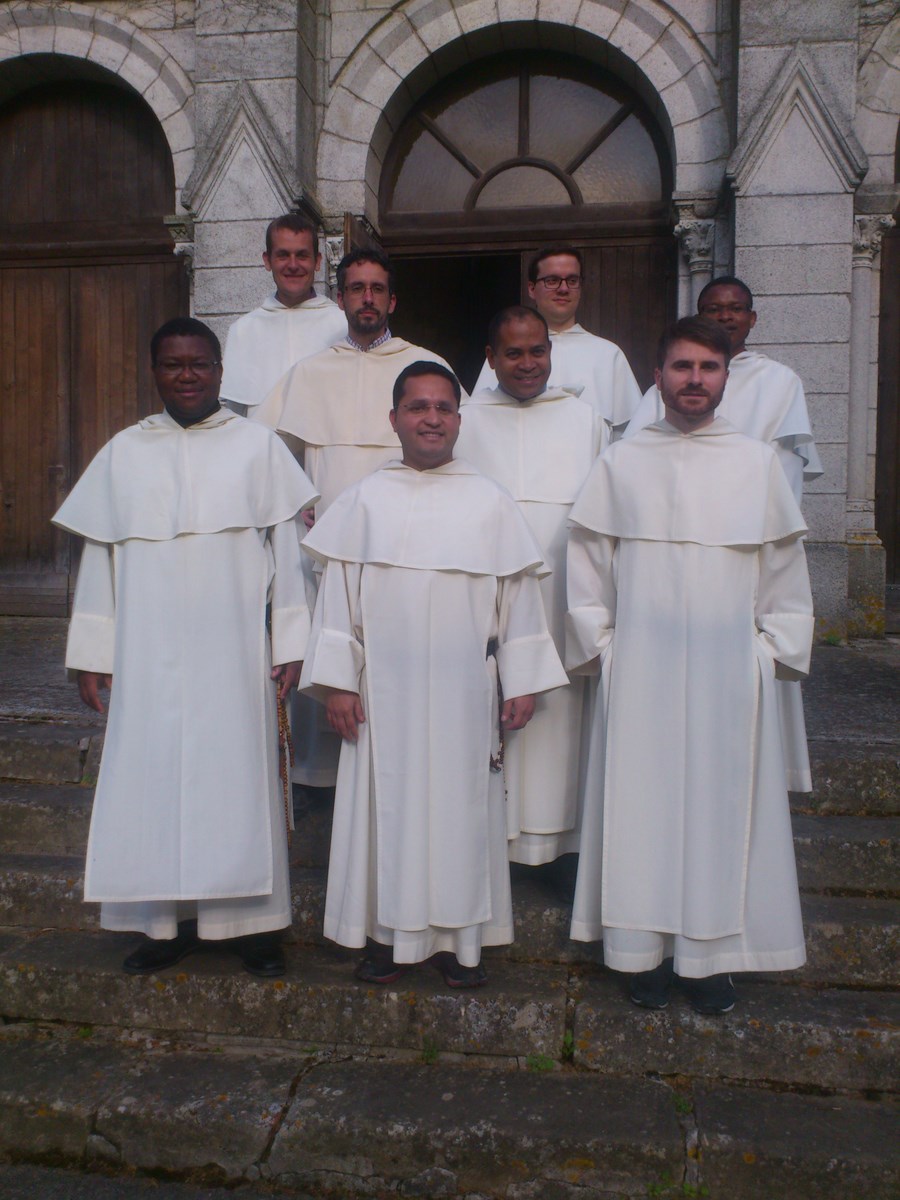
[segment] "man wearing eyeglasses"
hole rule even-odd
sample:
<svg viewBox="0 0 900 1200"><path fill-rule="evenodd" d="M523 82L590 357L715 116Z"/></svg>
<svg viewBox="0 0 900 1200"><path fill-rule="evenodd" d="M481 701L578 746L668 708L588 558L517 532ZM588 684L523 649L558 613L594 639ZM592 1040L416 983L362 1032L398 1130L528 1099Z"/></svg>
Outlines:
<svg viewBox="0 0 900 1200"><path fill-rule="evenodd" d="M803 485L821 476L824 471L813 438L802 382L792 369L745 345L757 322L752 292L745 282L733 276L719 276L706 285L698 299L698 314L721 325L729 339L733 356L719 413L743 434L768 443L776 453L798 504L802 506ZM788 789L795 792L811 792L812 784L800 683L792 680L779 680L777 688ZM663 416L663 401L655 384L645 394L623 437L628 438Z"/></svg>
<svg viewBox="0 0 900 1200"><path fill-rule="evenodd" d="M527 293L548 325L552 347L552 370L548 386L563 388L581 395L597 411L604 423L604 447L627 425L640 400L640 391L624 353L612 342L588 332L576 320L583 289L583 260L580 251L571 246L558 246L541 249L529 265ZM497 387L496 374L486 360L474 390Z"/></svg>
<svg viewBox="0 0 900 1200"><path fill-rule="evenodd" d="M241 317L229 329L226 345L221 392L222 399L234 410L244 415L261 403L271 389L294 363L323 350L346 335L346 321L339 307L327 296L315 294L314 283L321 261L318 245L318 230L314 223L296 212L275 218L266 229L263 264L274 280L275 291L262 305Z"/></svg>
<svg viewBox="0 0 900 1200"><path fill-rule="evenodd" d="M394 382L404 367L422 359L448 365L435 353L392 336L388 321L397 304L392 266L386 256L376 249L360 248L345 255L337 269L338 303L346 317L348 329L346 339L292 366L251 416L281 433L322 496L315 513L321 517L339 493L395 456L397 441L389 420ZM301 696L294 705L295 782L311 787L329 787L335 784L340 742L324 725L317 705L306 706Z"/></svg>
<svg viewBox="0 0 900 1200"><path fill-rule="evenodd" d="M486 354L499 386L475 392L465 407L458 445L459 454L508 490L518 504L540 546L551 574L540 582L550 630L560 656L565 648L567 520L572 506L605 441L605 424L584 397L548 384L551 373L551 346L546 322L538 311L515 305L496 314L489 325ZM578 676L563 688L538 696L533 722L508 742L505 764L510 861L539 867L577 850L581 777L587 749L583 730L587 690L585 678Z"/></svg>
<svg viewBox="0 0 900 1200"><path fill-rule="evenodd" d="M286 798L278 772L276 693L283 702L298 680L310 625L295 517L316 500L316 492L283 444L272 432L220 407L221 351L213 331L199 321L179 317L160 328L151 340L151 368L164 409L118 434L98 453L53 520L85 540L67 646L66 667L76 672L82 701L103 713L102 689L111 688L108 725L92 816L85 877L85 900L101 902L101 927L148 935L122 963L126 973L147 974L172 966L206 940L228 943L254 975L275 976L286 970L278 931L291 924ZM266 605L271 604L271 636L266 631Z"/></svg>

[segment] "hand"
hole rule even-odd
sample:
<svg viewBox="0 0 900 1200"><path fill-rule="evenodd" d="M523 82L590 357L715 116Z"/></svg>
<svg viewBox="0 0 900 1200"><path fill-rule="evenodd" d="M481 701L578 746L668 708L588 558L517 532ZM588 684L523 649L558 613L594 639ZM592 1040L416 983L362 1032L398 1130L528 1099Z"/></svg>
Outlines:
<svg viewBox="0 0 900 1200"><path fill-rule="evenodd" d="M533 717L535 709L535 697L531 695L524 695L504 701L501 713L501 723L506 731L510 731L523 728Z"/></svg>
<svg viewBox="0 0 900 1200"><path fill-rule="evenodd" d="M102 715L106 710L99 694L100 689L110 689L112 685L112 675L85 671L77 671L77 679L80 698L86 705Z"/></svg>
<svg viewBox="0 0 900 1200"><path fill-rule="evenodd" d="M300 515L306 527L307 531L311 529L315 523L316 517L314 508L310 507L302 511Z"/></svg>
<svg viewBox="0 0 900 1200"><path fill-rule="evenodd" d="M352 742L357 742L359 725L366 721L360 697L357 693L346 691L332 690L325 701L326 713L331 728L343 738Z"/></svg>
<svg viewBox="0 0 900 1200"><path fill-rule="evenodd" d="M282 702L287 699L291 690L295 688L299 682L302 666L302 661L294 661L272 668L271 675L272 680L280 680L280 685L278 689L278 697Z"/></svg>

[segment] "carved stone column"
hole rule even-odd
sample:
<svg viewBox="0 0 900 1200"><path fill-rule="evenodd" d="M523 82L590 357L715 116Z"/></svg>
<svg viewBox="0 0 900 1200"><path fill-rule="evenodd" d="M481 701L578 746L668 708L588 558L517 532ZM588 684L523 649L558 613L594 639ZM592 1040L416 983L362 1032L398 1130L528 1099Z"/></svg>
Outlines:
<svg viewBox="0 0 900 1200"><path fill-rule="evenodd" d="M858 634L884 633L884 556L874 523L874 497L869 467L872 337L873 270L884 233L895 224L892 217L883 215L857 215L854 220L851 294L850 382L848 407L846 528L849 555L848 574L849 631Z"/></svg>
<svg viewBox="0 0 900 1200"><path fill-rule="evenodd" d="M337 267L344 255L345 240L343 234L333 236L329 235L325 237L325 251L324 258L325 262L326 282L332 298L336 298L337 284Z"/></svg>
<svg viewBox="0 0 900 1200"><path fill-rule="evenodd" d="M682 218L675 227L674 233L678 237L682 254L687 262L690 282L690 305L689 312L681 312L680 315L691 315L696 313L699 294L713 276L715 222L711 219L693 217L688 219Z"/></svg>
<svg viewBox="0 0 900 1200"><path fill-rule="evenodd" d="M174 255L183 258L186 272L188 277L191 296L193 296L194 262L195 247L193 222L188 216L174 215L163 219L174 241Z"/></svg>

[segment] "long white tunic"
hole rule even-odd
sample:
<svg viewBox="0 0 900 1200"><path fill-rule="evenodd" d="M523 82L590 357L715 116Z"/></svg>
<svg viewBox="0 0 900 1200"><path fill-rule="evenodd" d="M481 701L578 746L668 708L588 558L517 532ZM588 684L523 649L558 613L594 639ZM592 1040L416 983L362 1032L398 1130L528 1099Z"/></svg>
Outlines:
<svg viewBox="0 0 900 1200"><path fill-rule="evenodd" d="M687 437L663 422L612 448L598 462L573 509L568 565L569 611L568 668L595 671L602 662L602 696L593 733L572 937L583 941L603 937L606 964L629 972L650 969L672 952L679 975L700 976L726 971L788 969L804 962L803 937L774 689L775 671L795 678L807 671L813 630L812 607L802 542L803 521L772 450L719 420Z"/></svg>
<svg viewBox="0 0 900 1200"><path fill-rule="evenodd" d="M108 928L142 928L156 936L173 935L176 905L153 908L155 902L271 897L276 880L287 889L284 807L280 794L271 664L303 659L310 623L294 516L316 500L314 489L278 438L224 410L186 429L161 412L120 433L100 451L53 520L87 539L66 652L68 668L113 674L107 732L93 810L86 868L85 899L111 902L116 908ZM262 904L249 904L244 912L213 907L207 937L272 927ZM272 652L265 627L266 602L272 605Z"/></svg>
<svg viewBox="0 0 900 1200"><path fill-rule="evenodd" d="M603 449L617 432L626 426L640 403L641 394L626 356L615 343L590 333L577 323L566 330L550 333L552 366L548 388L560 388L578 394L591 405L603 420ZM497 387L498 381L494 370L485 362L475 386L476 392Z"/></svg>
<svg viewBox="0 0 900 1200"><path fill-rule="evenodd" d="M303 546L325 565L301 686L309 689L338 688L360 694L366 715L357 743L342 743L326 902L325 935L347 946L363 947L367 936L391 946L396 961L421 961L440 949L453 951L464 965L477 965L483 945L511 941L512 929L502 778L488 767L498 741L497 674L507 698L564 686L566 677L546 627L537 576L541 553L509 495L461 460L421 473L394 461L343 494L306 538ZM496 657L487 653L492 638L497 642Z"/></svg>
<svg viewBox="0 0 900 1200"><path fill-rule="evenodd" d="M803 484L822 476L823 469L813 437L801 380L790 368L754 350L745 350L731 359L725 391L717 413L741 432L769 444L776 453L791 486L796 502L802 507ZM789 789L796 792L811 792L812 786L801 687L799 681L779 680L776 690L784 751L786 776ZM647 425L663 419L665 409L655 383L645 394L623 437L625 441Z"/></svg>
<svg viewBox="0 0 900 1200"><path fill-rule="evenodd" d="M224 355L224 369L220 393L222 399L246 409L257 407L283 376L296 362L322 351L347 336L347 323L343 311L329 298L317 295L294 307L286 307L273 294L260 306L236 320L229 328Z"/></svg>
<svg viewBox="0 0 900 1200"><path fill-rule="evenodd" d="M425 360L448 364L436 354L393 336L388 342L364 352L343 341L297 364L281 379L251 416L281 433L322 496L315 514L320 518L334 499L345 489L398 455L398 440L389 422L393 385L400 371L414 361ZM323 787L335 785L341 740L325 725L322 708L297 695L291 708L295 748L294 782L309 786ZM307 559L307 577L310 599L314 603L317 580L312 577L311 561Z"/></svg>
<svg viewBox="0 0 900 1200"><path fill-rule="evenodd" d="M475 393L465 406L457 448L461 456L511 492L542 550L544 560L552 573L540 581L548 623L560 656L565 652L565 567L568 513L604 442L604 423L584 398L559 389L550 389L531 401L519 402L497 387ZM569 851L577 851L580 796L586 750L586 680L580 676L570 680L570 686L540 695L532 722L509 743L505 761L510 860L533 865L548 862Z"/></svg>

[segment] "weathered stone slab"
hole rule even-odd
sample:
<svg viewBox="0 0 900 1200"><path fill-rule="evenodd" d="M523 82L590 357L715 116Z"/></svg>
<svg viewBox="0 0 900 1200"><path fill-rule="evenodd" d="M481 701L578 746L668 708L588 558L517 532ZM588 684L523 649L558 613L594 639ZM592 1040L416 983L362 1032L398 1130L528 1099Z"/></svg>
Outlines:
<svg viewBox="0 0 900 1200"><path fill-rule="evenodd" d="M812 794L797 794L792 798L795 810L825 814L882 815L897 815L900 811L900 749L895 745L848 744L816 739L810 741L810 756L814 789Z"/></svg>
<svg viewBox="0 0 900 1200"><path fill-rule="evenodd" d="M86 844L93 793L88 789L77 786L6 784L0 786L0 853L83 854Z"/></svg>
<svg viewBox="0 0 900 1200"><path fill-rule="evenodd" d="M604 975L586 978L576 1004L573 1031L575 1063L610 1074L652 1073L775 1082L854 1090L882 1088L890 1077L900 1044L900 997L890 993L821 991L737 981L738 998L734 1011L719 1018L697 1015L676 988L668 1008L662 1012L639 1009L629 1002L622 982Z"/></svg>
<svg viewBox="0 0 900 1200"><path fill-rule="evenodd" d="M900 957L898 953L898 918L900 907L897 901L803 895L802 902L808 961L796 976L807 982L825 983L832 986L861 985L877 987L896 987L900 982Z"/></svg>
<svg viewBox="0 0 900 1200"><path fill-rule="evenodd" d="M896 893L900 884L897 847L900 836L900 820L893 818L819 817L793 816L794 841L800 887L811 890L835 889L871 893Z"/></svg>
<svg viewBox="0 0 900 1200"><path fill-rule="evenodd" d="M45 935L14 945L0 960L0 1014L8 1017L66 1021L80 1024L290 1040L317 1046L325 1044L445 1051L504 1056L560 1055L565 1030L566 976L565 968L490 962L488 986L471 992L449 991L436 971L425 964L391 987L364 986L353 979L351 957L328 949L287 947L288 972L282 980L260 980L245 973L234 955L210 946L159 975L131 977L121 971L121 960L135 940L127 935L75 933Z"/></svg>
<svg viewBox="0 0 900 1200"><path fill-rule="evenodd" d="M0 856L0 923L7 925L72 929L91 929L99 927L99 905L83 903L84 856L4 854Z"/></svg>
<svg viewBox="0 0 900 1200"><path fill-rule="evenodd" d="M112 1177L96 1174L87 1174L71 1170L17 1163L0 1165L0 1194L7 1200L110 1200L272 1200L271 1190L261 1191L249 1185L225 1192L220 1188L199 1187L182 1182L167 1182L154 1178L137 1178L125 1174Z"/></svg>
<svg viewBox="0 0 900 1200"><path fill-rule="evenodd" d="M847 1200L857 1197L867 1200L895 1200L900 1190L900 1160L896 1110L890 1106L843 1097L826 1098L697 1085L695 1091L702 1178L712 1196L738 1200L758 1200L762 1197L808 1200Z"/></svg>
<svg viewBox="0 0 900 1200"><path fill-rule="evenodd" d="M51 1154L78 1159L83 1153L92 1129L93 1116L100 1104L115 1088L120 1055L111 1047L89 1046L76 1042L51 1040L46 1042L16 1041L4 1038L0 1043L0 1153L35 1156Z"/></svg>
<svg viewBox="0 0 900 1200"><path fill-rule="evenodd" d="M623 1082L562 1073L540 1074L398 1064L356 1064L320 1065L303 1078L271 1151L265 1172L280 1183L318 1188L330 1195L376 1194L396 1189L404 1196L560 1197L569 1194L565 1185L576 1186L587 1196L646 1196L646 1183L668 1172L681 1178L683 1149L672 1094L664 1085L643 1080Z"/></svg>
<svg viewBox="0 0 900 1200"><path fill-rule="evenodd" d="M47 783L78 783L82 781L86 756L92 739L99 735L99 731L93 727L33 722L0 721L0 778Z"/></svg>
<svg viewBox="0 0 900 1200"><path fill-rule="evenodd" d="M198 1170L230 1178L241 1178L261 1157L288 1101L298 1064L288 1059L222 1056L212 1053L149 1054L124 1071L116 1093L103 1102L97 1111L94 1134L118 1150L120 1162L143 1169Z"/></svg>

